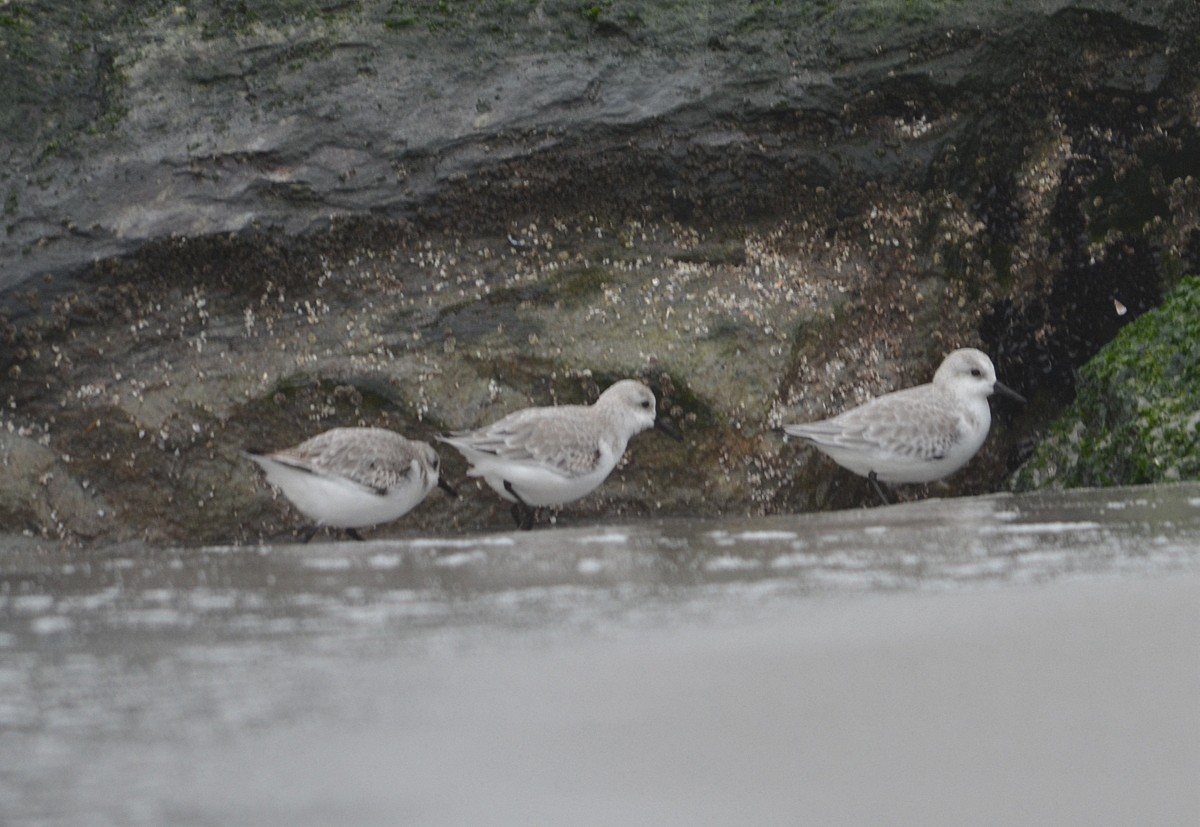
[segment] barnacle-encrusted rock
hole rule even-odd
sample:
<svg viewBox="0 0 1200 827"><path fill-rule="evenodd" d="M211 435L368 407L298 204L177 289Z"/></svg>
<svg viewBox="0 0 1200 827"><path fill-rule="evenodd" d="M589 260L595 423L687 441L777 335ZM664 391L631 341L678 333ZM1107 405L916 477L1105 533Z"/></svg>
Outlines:
<svg viewBox="0 0 1200 827"><path fill-rule="evenodd" d="M523 405L588 401L616 377L649 381L688 437L683 446L642 436L601 491L570 508L570 519L810 510L864 503L870 486L773 433L781 421L819 418L882 392L925 381L949 349L978 344L994 358L1001 379L1032 399L1024 413L1000 403L984 450L942 490L955 494L996 490L1020 455L1012 450L1072 398L1074 371L1126 324L1160 302L1163 285L1200 266L1200 36L1200 7L1193 1L1021 0L1000 4L859 0L837 3L492 2L188 2L0 3L0 205L0 430L35 442L7 443L0 529L102 541L222 542L281 536L292 523L238 451L292 444L337 424L387 426L415 437L479 424ZM498 499L466 488L460 501L426 503L390 531L507 528Z"/></svg>

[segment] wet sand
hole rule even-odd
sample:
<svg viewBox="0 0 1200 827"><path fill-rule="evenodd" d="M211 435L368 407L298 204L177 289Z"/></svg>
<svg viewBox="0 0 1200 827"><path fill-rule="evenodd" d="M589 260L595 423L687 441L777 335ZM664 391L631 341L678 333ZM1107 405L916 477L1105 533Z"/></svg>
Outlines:
<svg viewBox="0 0 1200 827"><path fill-rule="evenodd" d="M355 694L369 699L369 710L344 710L344 730L298 725L240 739L207 757L170 796L174 813L209 816L195 823L497 825L866 825L1176 825L1199 823L1200 803L1200 574L1181 574L1152 578L1105 578L953 594L900 593L818 598L767 618L715 628L700 624L666 626L608 638L575 638L370 666Z"/></svg>
<svg viewBox="0 0 1200 827"><path fill-rule="evenodd" d="M1200 818L1200 485L925 501L888 508L766 518L606 525L470 536L425 536L363 543L187 548L128 546L89 550L42 544L0 545L0 822L6 827L283 827L723 825L1191 825Z"/></svg>

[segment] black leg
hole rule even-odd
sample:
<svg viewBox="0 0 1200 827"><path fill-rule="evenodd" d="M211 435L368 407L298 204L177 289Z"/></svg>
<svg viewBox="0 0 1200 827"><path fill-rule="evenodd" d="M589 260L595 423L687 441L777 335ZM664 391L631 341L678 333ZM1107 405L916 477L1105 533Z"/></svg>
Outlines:
<svg viewBox="0 0 1200 827"><path fill-rule="evenodd" d="M882 505L890 505L891 501L885 492L877 477L876 472L872 471L868 474L868 478L875 490L880 500Z"/></svg>
<svg viewBox="0 0 1200 827"><path fill-rule="evenodd" d="M303 543L308 544L315 535L318 530L318 526L314 525L305 530L303 534Z"/></svg>
<svg viewBox="0 0 1200 827"><path fill-rule="evenodd" d="M348 536L352 539L361 542L365 540L358 531L354 528L348 528L344 530Z"/></svg>
<svg viewBox="0 0 1200 827"><path fill-rule="evenodd" d="M510 481L504 480L504 488L516 499L511 512L519 530L531 530L533 525L535 509L527 504L515 490Z"/></svg>

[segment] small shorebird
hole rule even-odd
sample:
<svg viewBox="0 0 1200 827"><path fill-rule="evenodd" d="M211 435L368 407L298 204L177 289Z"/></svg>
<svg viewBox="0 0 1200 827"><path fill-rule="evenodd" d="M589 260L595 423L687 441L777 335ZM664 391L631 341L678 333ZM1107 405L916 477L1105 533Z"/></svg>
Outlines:
<svg viewBox="0 0 1200 827"><path fill-rule="evenodd" d="M279 488L295 508L315 523L303 536L307 543L321 526L344 529L352 539L363 540L357 529L392 521L406 514L422 501L436 484L455 497L455 490L439 477L439 456L428 443L408 439L390 430L378 428L334 428L292 447L269 453L250 450L244 453L265 471L268 482Z"/></svg>
<svg viewBox="0 0 1200 827"><path fill-rule="evenodd" d="M459 450L472 466L468 475L483 478L502 498L513 503L512 514L519 529L531 529L536 508L568 503L589 494L605 480L621 458L631 437L654 426L678 440L683 438L657 419L654 392L636 380L621 380L604 391L593 405L569 405L521 409L491 424L475 430L455 432L438 438Z"/></svg>
<svg viewBox="0 0 1200 827"><path fill-rule="evenodd" d="M930 383L888 393L823 421L783 426L787 434L805 439L844 468L869 479L883 503L890 501L880 484L930 483L951 475L965 465L981 447L989 431L992 418L987 398L996 392L1025 403L1025 399L997 380L993 363L987 355L973 347L953 351L944 360Z"/></svg>

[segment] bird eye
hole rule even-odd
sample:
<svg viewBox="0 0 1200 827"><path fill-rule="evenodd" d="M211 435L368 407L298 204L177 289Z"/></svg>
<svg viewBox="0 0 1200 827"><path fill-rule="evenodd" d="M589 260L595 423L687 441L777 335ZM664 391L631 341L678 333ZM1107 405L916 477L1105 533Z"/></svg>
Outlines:
<svg viewBox="0 0 1200 827"><path fill-rule="evenodd" d="M648 400L643 400L640 406L644 409L649 409L651 405L650 401Z"/></svg>
<svg viewBox="0 0 1200 827"><path fill-rule="evenodd" d="M979 368L975 368L971 370L971 376L978 378L983 376L982 372Z"/></svg>

